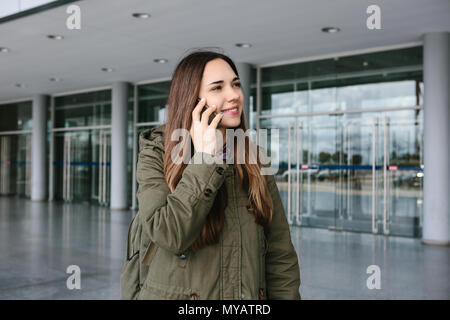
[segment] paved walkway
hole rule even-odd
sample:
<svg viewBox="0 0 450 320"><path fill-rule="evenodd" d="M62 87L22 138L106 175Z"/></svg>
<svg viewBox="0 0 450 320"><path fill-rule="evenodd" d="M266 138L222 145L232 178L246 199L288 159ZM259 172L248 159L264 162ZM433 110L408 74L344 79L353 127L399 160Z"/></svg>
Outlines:
<svg viewBox="0 0 450 320"><path fill-rule="evenodd" d="M120 299L120 277L129 225L134 211L116 211L101 207L84 204L71 204L36 202L18 198L0 197L0 299ZM303 299L450 299L450 247L444 247L424 245L417 239L377 236L365 234L332 231L320 229L292 227L291 232L294 245L299 255L302 283L300 291ZM70 275L65 271L69 265L78 265L81 270L81 290L69 290L65 284ZM369 274L365 272L369 265L379 265L381 276L381 289L368 290L366 283Z"/></svg>

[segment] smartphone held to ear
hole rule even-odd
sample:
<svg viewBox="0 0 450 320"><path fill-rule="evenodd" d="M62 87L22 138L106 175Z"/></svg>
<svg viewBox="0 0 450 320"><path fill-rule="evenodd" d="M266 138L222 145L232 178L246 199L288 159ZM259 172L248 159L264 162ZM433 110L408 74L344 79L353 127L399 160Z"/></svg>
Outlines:
<svg viewBox="0 0 450 320"><path fill-rule="evenodd" d="M209 117L208 121L208 125L211 124L212 120L215 118L216 114L214 111ZM206 103L201 112L202 115L203 113L203 112L207 110L208 106L207 107ZM200 102L200 99L197 99L197 103Z"/></svg>

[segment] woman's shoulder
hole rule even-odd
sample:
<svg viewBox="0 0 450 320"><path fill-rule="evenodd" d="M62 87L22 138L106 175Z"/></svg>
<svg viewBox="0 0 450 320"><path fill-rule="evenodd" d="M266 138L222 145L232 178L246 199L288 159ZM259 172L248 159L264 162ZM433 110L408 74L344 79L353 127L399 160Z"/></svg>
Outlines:
<svg viewBox="0 0 450 320"><path fill-rule="evenodd" d="M163 125L143 131L139 136L139 150L142 151L146 149L155 150L164 153L164 135L165 123Z"/></svg>

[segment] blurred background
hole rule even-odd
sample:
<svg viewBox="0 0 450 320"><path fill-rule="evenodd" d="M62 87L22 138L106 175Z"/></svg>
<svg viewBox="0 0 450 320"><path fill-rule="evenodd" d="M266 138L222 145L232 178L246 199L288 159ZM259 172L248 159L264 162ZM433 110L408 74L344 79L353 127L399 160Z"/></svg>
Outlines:
<svg viewBox="0 0 450 320"><path fill-rule="evenodd" d="M276 178L300 264L302 283L300 290L303 299L450 299L450 291L450 29L450 4L449 0L344 1L261 1L253 0L217 2L201 0L186 1L102 0L59 1L1 0L0 5L0 256L0 299L120 299L119 281L129 223L139 208L135 175L140 132L164 124L172 71L183 56L191 49L207 47L222 51L236 62L246 98L244 112L250 129L278 129L279 141L268 140L268 153L278 160ZM69 290L66 285L68 265L78 265L81 270L81 289ZM366 283L370 264L381 267L381 289L369 289Z"/></svg>

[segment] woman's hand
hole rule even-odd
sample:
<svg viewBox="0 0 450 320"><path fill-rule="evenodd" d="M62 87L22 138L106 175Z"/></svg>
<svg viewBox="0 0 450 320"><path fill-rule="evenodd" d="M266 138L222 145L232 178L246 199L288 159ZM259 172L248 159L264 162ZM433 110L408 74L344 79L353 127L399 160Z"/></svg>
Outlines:
<svg viewBox="0 0 450 320"><path fill-rule="evenodd" d="M215 110L216 106L207 107L207 108L202 114L201 112L206 102L205 98L202 98L194 109L192 113L192 124L190 130L190 134L193 141L195 152L205 152L215 156L217 149L223 146L217 146L216 131L218 123L223 118L223 114L219 112L208 126L208 120L210 116ZM221 134L218 131L217 134Z"/></svg>

